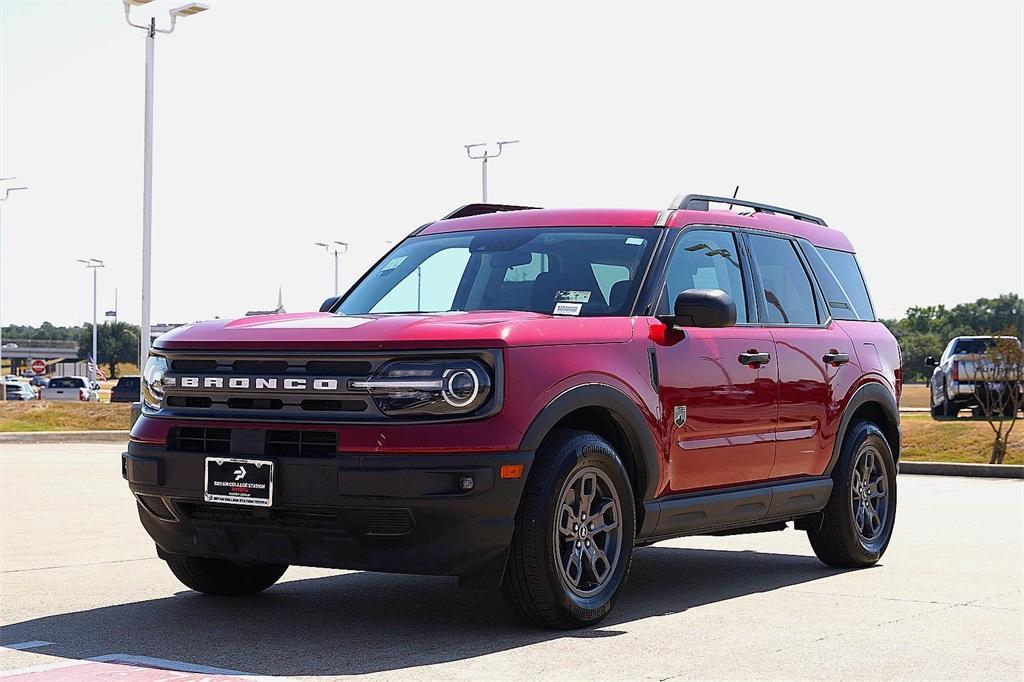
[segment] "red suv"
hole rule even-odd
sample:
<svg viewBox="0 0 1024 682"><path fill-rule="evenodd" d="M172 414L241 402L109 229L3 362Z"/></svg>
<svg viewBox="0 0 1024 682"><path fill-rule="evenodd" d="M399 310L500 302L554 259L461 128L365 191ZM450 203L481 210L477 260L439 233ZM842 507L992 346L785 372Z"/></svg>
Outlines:
<svg viewBox="0 0 1024 682"><path fill-rule="evenodd" d="M667 210L549 210L476 204L423 226L381 259L345 296L327 301L321 312L211 321L177 329L157 339L143 376L144 405L123 458L123 473L137 499L141 521L176 576L188 587L209 594L250 594L268 588L294 565L457 576L465 586L500 586L514 612L545 627L570 628L595 623L609 612L627 577L634 548L678 536L783 530L789 522L807 533L817 557L831 566L860 567L876 563L889 543L895 517L901 375L898 344L876 317L850 242L842 233L807 214L736 199L688 194ZM722 203L750 211L711 210Z"/></svg>

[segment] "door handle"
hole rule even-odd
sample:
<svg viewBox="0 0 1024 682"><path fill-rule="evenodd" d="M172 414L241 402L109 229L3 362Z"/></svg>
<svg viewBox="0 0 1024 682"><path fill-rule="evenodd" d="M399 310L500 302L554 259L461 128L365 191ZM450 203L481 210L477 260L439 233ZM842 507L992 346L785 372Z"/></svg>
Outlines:
<svg viewBox="0 0 1024 682"><path fill-rule="evenodd" d="M748 366L752 369L756 369L765 364L770 362L771 357L769 353L763 353L759 352L755 349L749 349L748 351L739 355L738 360L740 363Z"/></svg>
<svg viewBox="0 0 1024 682"><path fill-rule="evenodd" d="M849 354L841 353L836 349L832 349L822 357L823 362L834 367L838 367L849 362L850 360Z"/></svg>

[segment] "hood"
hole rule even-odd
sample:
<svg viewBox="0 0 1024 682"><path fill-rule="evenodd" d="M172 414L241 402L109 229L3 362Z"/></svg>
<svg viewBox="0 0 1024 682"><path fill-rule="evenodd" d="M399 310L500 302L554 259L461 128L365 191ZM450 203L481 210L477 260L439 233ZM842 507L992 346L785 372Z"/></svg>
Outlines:
<svg viewBox="0 0 1024 682"><path fill-rule="evenodd" d="M632 337L633 318L617 317L556 317L535 313L511 311L478 311L391 315L342 316L329 313L307 313L255 316L231 320L214 320L179 327L159 337L153 344L156 349L229 350L371 350L505 347L628 342Z"/></svg>

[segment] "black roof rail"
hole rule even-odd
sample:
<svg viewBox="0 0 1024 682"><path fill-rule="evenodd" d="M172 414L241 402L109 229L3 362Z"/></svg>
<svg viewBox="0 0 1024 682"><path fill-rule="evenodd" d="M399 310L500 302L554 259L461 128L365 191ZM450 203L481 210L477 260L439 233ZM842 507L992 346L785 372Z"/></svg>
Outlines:
<svg viewBox="0 0 1024 682"><path fill-rule="evenodd" d="M442 218L442 220L494 213L501 212L525 210L537 209L538 207L481 203L473 203L458 208Z"/></svg>
<svg viewBox="0 0 1024 682"><path fill-rule="evenodd" d="M756 212L785 215L800 220L810 222L827 227L826 222L820 218L793 210L731 197L721 197L709 195L689 194L681 198L677 197L673 202L672 209L685 210L708 211L710 202L728 204L750 208Z"/></svg>

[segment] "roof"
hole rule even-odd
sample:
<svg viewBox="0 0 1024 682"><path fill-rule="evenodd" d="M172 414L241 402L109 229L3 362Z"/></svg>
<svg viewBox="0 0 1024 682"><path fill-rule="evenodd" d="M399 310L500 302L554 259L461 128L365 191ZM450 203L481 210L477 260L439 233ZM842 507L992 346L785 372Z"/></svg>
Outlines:
<svg viewBox="0 0 1024 682"><path fill-rule="evenodd" d="M424 235L487 229L526 227L656 227L662 211L655 209L575 208L506 210L506 211L442 220L427 225L418 233ZM755 213L748 215L727 211L674 210L670 212L665 227L680 227L693 224L718 225L767 231L806 239L817 247L853 252L852 244L842 232L810 222L770 213Z"/></svg>

